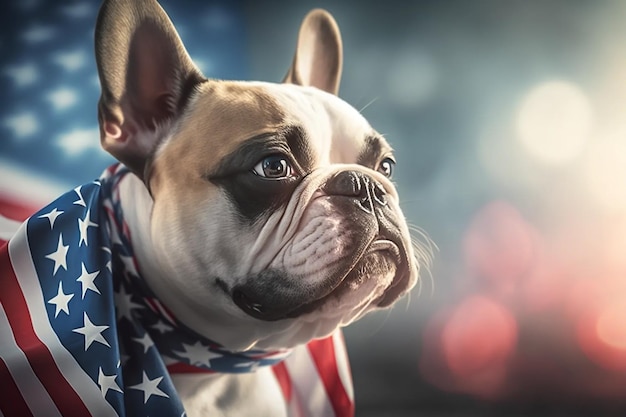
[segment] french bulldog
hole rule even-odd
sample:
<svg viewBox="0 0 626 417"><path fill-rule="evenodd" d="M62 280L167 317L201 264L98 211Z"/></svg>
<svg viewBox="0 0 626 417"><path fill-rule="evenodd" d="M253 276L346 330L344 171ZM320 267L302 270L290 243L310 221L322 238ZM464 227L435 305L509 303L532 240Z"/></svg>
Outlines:
<svg viewBox="0 0 626 417"><path fill-rule="evenodd" d="M95 31L96 62L102 91L98 107L101 145L131 172L120 180L114 192L133 253L132 264L168 317L229 352L292 352L286 360L298 362L304 348L331 337L335 347L326 352L342 356L339 330L372 311L389 307L415 285L420 266L391 176L395 163L391 147L357 110L337 96L342 69L342 44L337 24L328 12L316 8L302 21L292 64L281 83L213 80L202 75L190 58L168 16L155 0L105 0L101 7ZM266 416L351 414L347 412L312 410L302 398L298 407L286 406L271 367L252 367L251 372L217 373L187 372L170 374L187 416L218 415ZM126 375L124 390L118 377L99 367L96 380L104 398L142 389L144 404L167 395L159 381L145 372L135 383ZM87 312L70 336L85 337L85 352L113 345ZM69 311L68 301L62 285L55 283L59 295L44 302L57 319ZM314 375L292 369L291 377L303 379L303 385L313 385ZM346 364L333 376L351 390ZM62 266L57 255L47 255L49 265L54 260L54 275ZM134 304L116 307L127 317ZM82 297L93 296L94 287L83 287ZM149 352L149 335L137 340ZM51 213L36 217L47 225ZM330 395L335 384L322 386ZM65 308L59 306L61 294L65 297Z"/></svg>
<svg viewBox="0 0 626 417"><path fill-rule="evenodd" d="M391 175L395 163L391 148L356 109L337 97L342 69L342 45L339 29L331 14L315 9L306 16L300 28L294 59L282 84L205 79L191 60L169 18L155 1L108 0L102 5L96 28L96 56L102 91L98 109L102 146L136 174L121 184L121 202L129 227L138 264L146 283L179 320L197 332L234 351L292 348L329 335L373 310L388 307L415 285L419 269ZM211 392L215 381L187 375L173 378L189 416L200 415L218 395ZM221 387L239 384L236 376Z"/></svg>

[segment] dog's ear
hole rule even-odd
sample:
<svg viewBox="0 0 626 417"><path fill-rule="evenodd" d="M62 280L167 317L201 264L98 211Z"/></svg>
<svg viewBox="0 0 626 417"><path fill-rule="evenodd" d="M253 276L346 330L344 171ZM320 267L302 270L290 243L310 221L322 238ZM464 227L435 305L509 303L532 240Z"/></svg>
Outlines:
<svg viewBox="0 0 626 417"><path fill-rule="evenodd" d="M95 41L96 58L102 91L98 109L102 146L143 179L145 165L171 121L179 114L196 85L205 79L191 60L169 18L155 0L106 0L101 7L96 26Z"/></svg>
<svg viewBox="0 0 626 417"><path fill-rule="evenodd" d="M336 95L338 93L342 69L342 44L340 32L336 22L330 13L321 9L315 9L308 13L301 25L299 32L296 50L292 64L283 82L307 86L313 86Z"/></svg>

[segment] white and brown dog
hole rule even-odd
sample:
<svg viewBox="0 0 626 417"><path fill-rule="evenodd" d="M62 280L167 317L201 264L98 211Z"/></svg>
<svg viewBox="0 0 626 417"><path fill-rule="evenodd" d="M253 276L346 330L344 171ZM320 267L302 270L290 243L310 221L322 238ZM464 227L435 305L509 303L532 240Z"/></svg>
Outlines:
<svg viewBox="0 0 626 417"><path fill-rule="evenodd" d="M329 13L317 9L308 14L301 25L294 60L283 83L207 80L193 64L167 15L154 0L105 0L96 26L96 55L102 91L98 109L102 146L131 171L115 184L115 204L123 219L123 234L128 238L137 272L170 320L215 343L222 352L292 352L288 362L312 341L327 338L370 311L388 307L415 286L419 267L391 177L394 161L391 148L358 111L337 97L342 67L342 46L338 27ZM245 373L186 373L169 375L188 416L212 415L272 416L324 414L329 411L313 410L305 397L296 408L286 405L272 367L254 366ZM166 395L160 380L145 371L138 381L114 376L102 366L97 369L97 382L105 398L136 389L146 403ZM72 333L76 337L84 337L84 352L113 344L96 321L86 313ZM204 344L199 342L172 351L196 366ZM72 300L59 309L59 298L43 298L56 318L65 316ZM138 341L145 353L153 347L167 357L153 333ZM314 376L300 373L301 385L315 385ZM132 363L134 359L122 346L119 360ZM62 285L55 282L54 294L65 294ZM120 308L127 313L137 305L134 301ZM214 354L208 351L204 365L209 365ZM124 313L120 316L140 321L139 317ZM314 389L294 395L316 395ZM38 216L46 225L50 214ZM83 288L83 299L94 293ZM55 259L54 274L61 268ZM67 243L59 238L58 248ZM124 338L120 324L118 338Z"/></svg>

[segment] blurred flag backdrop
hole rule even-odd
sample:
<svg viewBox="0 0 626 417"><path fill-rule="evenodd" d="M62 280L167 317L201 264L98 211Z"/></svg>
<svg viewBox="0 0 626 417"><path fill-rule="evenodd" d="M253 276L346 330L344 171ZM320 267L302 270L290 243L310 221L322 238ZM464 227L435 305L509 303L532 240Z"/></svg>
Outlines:
<svg viewBox="0 0 626 417"><path fill-rule="evenodd" d="M95 22L100 2L95 0L57 2L41 0L7 2L0 18L0 161L0 213L10 211L28 213L67 190L98 177L113 159L100 148L96 106L100 92L93 47ZM242 8L240 1L212 0L203 2L181 1L163 1L162 5L175 22L180 35L194 60L207 77L245 79L248 73L248 68Z"/></svg>

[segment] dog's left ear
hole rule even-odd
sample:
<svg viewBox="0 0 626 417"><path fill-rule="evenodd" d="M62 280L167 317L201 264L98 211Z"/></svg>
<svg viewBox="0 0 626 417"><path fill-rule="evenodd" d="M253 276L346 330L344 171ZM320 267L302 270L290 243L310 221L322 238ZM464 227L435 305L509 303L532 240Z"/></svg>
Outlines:
<svg viewBox="0 0 626 417"><path fill-rule="evenodd" d="M338 93L342 69L342 44L340 32L337 23L329 12L321 9L315 9L308 13L301 25L299 32L296 51L290 68L283 82L306 86L312 86L336 95Z"/></svg>
<svg viewBox="0 0 626 417"><path fill-rule="evenodd" d="M164 133L162 128L178 116L196 85L204 79L191 60L169 18L155 0L105 0L101 7L97 22L95 42L96 58L102 90L98 108L102 146L143 180L146 164Z"/></svg>

